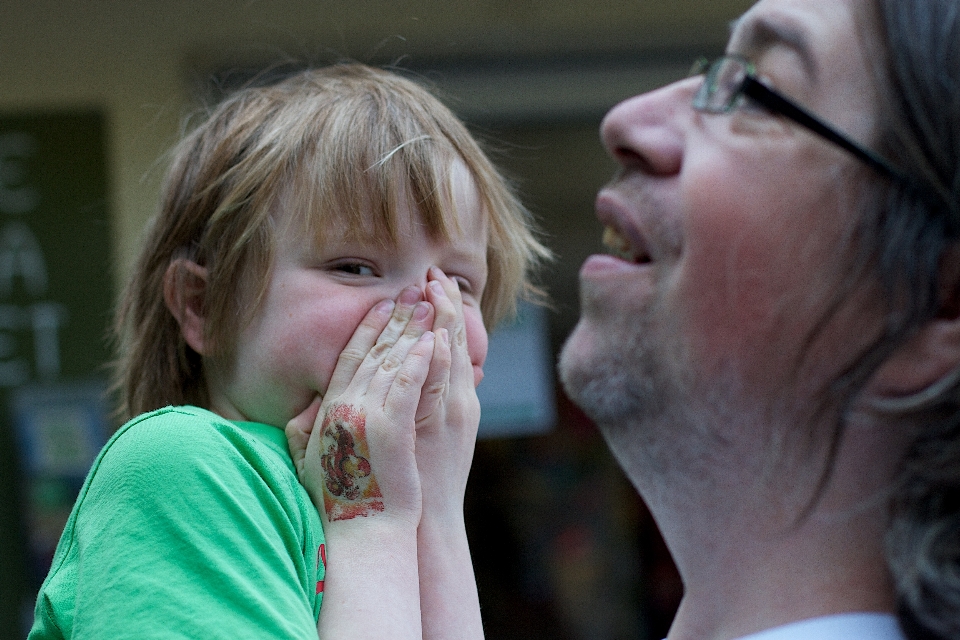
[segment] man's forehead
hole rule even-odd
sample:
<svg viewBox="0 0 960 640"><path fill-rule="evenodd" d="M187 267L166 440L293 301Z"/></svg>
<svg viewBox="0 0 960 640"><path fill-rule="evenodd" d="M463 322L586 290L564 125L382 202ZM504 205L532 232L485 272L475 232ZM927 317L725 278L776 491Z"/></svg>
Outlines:
<svg viewBox="0 0 960 640"><path fill-rule="evenodd" d="M830 67L848 62L862 42L861 33L858 25L866 16L865 4L860 0L761 0L733 23L730 46L741 48L743 53L753 53L745 49L752 48L759 54L772 47L784 47L793 51L802 62L803 70L814 80L828 72Z"/></svg>
<svg viewBox="0 0 960 640"><path fill-rule="evenodd" d="M773 47L786 47L794 51L802 62L805 72L812 78L816 78L819 70L808 30L802 22L785 13L760 13L748 12L730 24L730 51L754 59Z"/></svg>

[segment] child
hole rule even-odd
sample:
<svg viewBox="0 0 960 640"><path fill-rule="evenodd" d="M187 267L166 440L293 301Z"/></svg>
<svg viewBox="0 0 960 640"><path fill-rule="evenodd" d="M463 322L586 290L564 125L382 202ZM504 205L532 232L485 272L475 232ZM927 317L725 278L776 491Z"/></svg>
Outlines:
<svg viewBox="0 0 960 640"><path fill-rule="evenodd" d="M120 309L118 381L126 423L100 454L79 496L38 599L32 639L65 637L396 638L482 637L479 610L461 508L480 413L476 393L488 344L485 328L510 313L532 266L547 254L531 233L527 215L461 123L428 92L405 78L354 63L303 72L270 87L248 88L228 99L177 148L162 204Z"/></svg>

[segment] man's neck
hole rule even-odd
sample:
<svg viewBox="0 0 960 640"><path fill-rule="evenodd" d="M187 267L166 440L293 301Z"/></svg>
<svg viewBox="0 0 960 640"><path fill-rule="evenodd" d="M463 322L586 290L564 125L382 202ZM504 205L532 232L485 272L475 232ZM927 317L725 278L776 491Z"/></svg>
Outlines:
<svg viewBox="0 0 960 640"><path fill-rule="evenodd" d="M894 611L893 589L887 572L883 543L887 512L883 489L889 476L883 469L866 472L854 465L851 472L831 476L822 494L812 502L813 474L804 481L784 468L776 483L758 479L757 470L731 465L724 469L713 467L717 473L708 481L689 482L678 478L645 477L641 470L633 480L650 507L684 581L685 595L668 637L672 640L726 640L790 622L835 613L861 611L887 612ZM790 494L791 485L802 489Z"/></svg>
<svg viewBox="0 0 960 640"><path fill-rule="evenodd" d="M891 612L894 604L882 548L871 544L869 540L882 540L882 535L864 536L862 531L875 528L874 520L865 514L841 524L832 523L828 528L811 522L779 535L771 535L760 527L751 529L734 525L717 529L710 556L706 561L698 554L678 553L677 562L687 588L684 598L668 637L672 640L726 640L791 622L836 613L862 611Z"/></svg>

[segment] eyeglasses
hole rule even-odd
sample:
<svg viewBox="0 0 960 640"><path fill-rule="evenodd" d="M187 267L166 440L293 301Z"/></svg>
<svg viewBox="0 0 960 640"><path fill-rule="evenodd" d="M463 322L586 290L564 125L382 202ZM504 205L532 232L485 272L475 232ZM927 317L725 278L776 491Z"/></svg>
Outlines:
<svg viewBox="0 0 960 640"><path fill-rule="evenodd" d="M734 55L725 55L711 62L704 59L698 60L690 75L705 75L704 81L693 99L693 108L702 112L716 114L730 113L741 105L744 98L750 99L774 113L779 114L804 127L852 154L875 170L895 179L904 180L905 175L877 153L859 144L789 98L767 86L757 79L754 65L744 58Z"/></svg>

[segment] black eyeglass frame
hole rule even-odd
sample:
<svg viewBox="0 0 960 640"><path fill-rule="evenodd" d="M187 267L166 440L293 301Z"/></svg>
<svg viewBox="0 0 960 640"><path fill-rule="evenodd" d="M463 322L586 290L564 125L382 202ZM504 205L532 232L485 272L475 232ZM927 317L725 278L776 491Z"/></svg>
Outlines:
<svg viewBox="0 0 960 640"><path fill-rule="evenodd" d="M754 63L741 56L727 54L712 61L701 59L695 63L693 75L704 75L706 80L694 96L693 108L704 113L724 114L732 112L739 104L738 97L743 96L752 100L772 112L784 116L850 153L878 172L897 180L906 181L906 175L877 153L856 142L825 121L786 96L762 83L756 76ZM723 62L735 61L744 67L744 76L740 86L732 90L730 98L722 107L710 107L706 97Z"/></svg>

